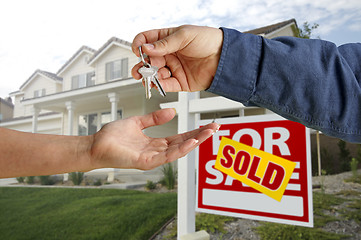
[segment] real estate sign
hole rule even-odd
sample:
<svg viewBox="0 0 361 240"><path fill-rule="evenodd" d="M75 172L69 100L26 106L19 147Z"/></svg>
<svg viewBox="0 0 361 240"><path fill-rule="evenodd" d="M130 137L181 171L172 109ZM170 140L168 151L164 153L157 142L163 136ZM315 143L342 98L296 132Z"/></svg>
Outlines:
<svg viewBox="0 0 361 240"><path fill-rule="evenodd" d="M274 115L261 115L263 116L235 118L216 119L216 122L221 124L220 130L200 145L198 150L197 187L197 194L196 211L252 219L304 226L313 226L312 184L311 179L310 144L309 129L298 123L290 121ZM216 160L222 137L228 138L254 148L295 163L295 167L286 187L281 199L276 200L250 186L237 180L215 168ZM268 185L274 182L278 174L275 172L267 178ZM261 180L263 175L256 165L253 175ZM199 126L203 126L211 121L199 121Z"/></svg>

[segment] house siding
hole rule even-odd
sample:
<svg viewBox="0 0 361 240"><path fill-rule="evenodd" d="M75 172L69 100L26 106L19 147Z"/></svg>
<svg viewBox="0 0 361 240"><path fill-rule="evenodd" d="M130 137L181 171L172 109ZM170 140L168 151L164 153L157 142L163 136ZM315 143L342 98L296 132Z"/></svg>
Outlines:
<svg viewBox="0 0 361 240"><path fill-rule="evenodd" d="M91 58L92 54L86 52L82 52L75 60L71 65L71 67L60 74L60 77L64 78L63 79L63 91L67 91L72 90L72 77L77 75L89 73L94 71L94 68L88 65L88 60Z"/></svg>
<svg viewBox="0 0 361 240"><path fill-rule="evenodd" d="M132 51L122 47L116 45L112 45L107 51L100 56L97 60L95 64L96 74L96 84L101 84L106 82L106 63L121 59L128 58L128 78L132 77L131 76L131 66L135 65L138 61L138 58L134 55Z"/></svg>

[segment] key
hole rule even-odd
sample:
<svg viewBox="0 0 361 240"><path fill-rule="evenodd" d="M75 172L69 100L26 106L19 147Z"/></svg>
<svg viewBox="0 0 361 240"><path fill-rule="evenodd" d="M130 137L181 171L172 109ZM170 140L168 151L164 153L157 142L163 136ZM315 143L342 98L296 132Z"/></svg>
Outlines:
<svg viewBox="0 0 361 240"><path fill-rule="evenodd" d="M148 65L151 67L144 66L139 69L138 72L142 75L144 83L145 83L145 89L146 99L150 99L151 97L151 83L155 81L153 80L157 74L158 68L154 66Z"/></svg>
<svg viewBox="0 0 361 240"><path fill-rule="evenodd" d="M152 81L158 90L158 91L163 98L164 96L165 98L166 94L158 80L158 74L156 74L153 79L153 81Z"/></svg>
<svg viewBox="0 0 361 240"><path fill-rule="evenodd" d="M146 94L146 98L150 100L151 94L151 83L153 83L156 87L161 96L165 97L166 95L165 91L164 90L158 80L158 68L154 66L152 66L148 63L145 61L141 46L138 47L141 60L143 63L143 67L142 67L137 71L142 75L145 87Z"/></svg>

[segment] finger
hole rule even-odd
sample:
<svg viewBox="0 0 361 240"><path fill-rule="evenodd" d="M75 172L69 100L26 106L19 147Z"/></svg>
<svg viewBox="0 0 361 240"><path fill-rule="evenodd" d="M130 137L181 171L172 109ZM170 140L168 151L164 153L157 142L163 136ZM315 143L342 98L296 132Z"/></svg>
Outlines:
<svg viewBox="0 0 361 240"><path fill-rule="evenodd" d="M142 78L142 75L137 71L144 65L142 64L144 63L140 62L138 63L132 68L131 73L133 77L133 78L138 80Z"/></svg>
<svg viewBox="0 0 361 240"><path fill-rule="evenodd" d="M163 56L169 54L174 53L180 50L181 50L188 44L189 40L188 41L187 36L184 32L176 31L172 33L171 33L167 36L156 41L147 44L143 44L142 47L143 51L149 56Z"/></svg>
<svg viewBox="0 0 361 240"><path fill-rule="evenodd" d="M189 139L193 139L195 138L201 141L202 141L202 136L204 135L200 135L203 131L208 131L209 129L211 133L214 133L218 131L220 127L220 125L216 123L210 123L200 128L187 132L180 134L179 134L165 138L171 143L169 144L176 144L180 143ZM198 136L198 135L201 137L200 139ZM207 132L206 133L207 136Z"/></svg>
<svg viewBox="0 0 361 240"><path fill-rule="evenodd" d="M176 113L175 109L169 108L167 109L162 109L148 114L143 116L138 116L138 125L139 123L141 129L144 129L153 126L157 125L161 125L173 119L176 114Z"/></svg>
<svg viewBox="0 0 361 240"><path fill-rule="evenodd" d="M196 134L195 138L191 138L184 141L178 144L169 147L169 148L166 153L167 162L171 162L174 161L179 158L184 156L193 150L207 139L213 135L214 131L211 129L206 129Z"/></svg>
<svg viewBox="0 0 361 240"><path fill-rule="evenodd" d="M170 72L169 68L165 67L163 67L159 69L158 72L158 80L161 79L166 79L171 77L171 70Z"/></svg>
<svg viewBox="0 0 361 240"><path fill-rule="evenodd" d="M141 46L148 43L152 43L167 36L173 32L172 28L165 28L163 29L155 29L142 32L136 35L134 39L133 40L131 47L132 47L132 51L139 57L139 46Z"/></svg>

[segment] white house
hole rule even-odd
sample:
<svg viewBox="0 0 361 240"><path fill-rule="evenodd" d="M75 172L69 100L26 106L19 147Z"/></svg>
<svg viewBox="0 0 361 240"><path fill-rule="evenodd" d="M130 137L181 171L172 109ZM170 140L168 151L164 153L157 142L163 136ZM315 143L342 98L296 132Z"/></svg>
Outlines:
<svg viewBox="0 0 361 240"><path fill-rule="evenodd" d="M158 109L163 104L170 106L178 101L178 93L168 93L165 98L154 92L150 100L145 99L145 91L140 81L135 80L131 76L130 70L140 60L131 52L131 43L112 36L98 51L83 45L55 74L38 69L21 85L18 91L13 92L9 94L14 100L14 118L0 123L1 127L34 133L76 135L86 135L95 133L105 124L111 121L136 115L142 115ZM250 31L249 33L258 34L268 38L279 36L294 36L297 28L296 21L292 19L287 21ZM237 103L240 109L226 106L233 101L227 100L222 111L201 113L200 119L245 115L266 114L267 110L258 108L244 108L242 104ZM144 132L151 137L158 137L172 135L177 133L177 117L169 123L161 126L148 129ZM200 98L217 97L211 93L201 92ZM113 169L105 169L113 174ZM114 177L110 174L110 181Z"/></svg>

